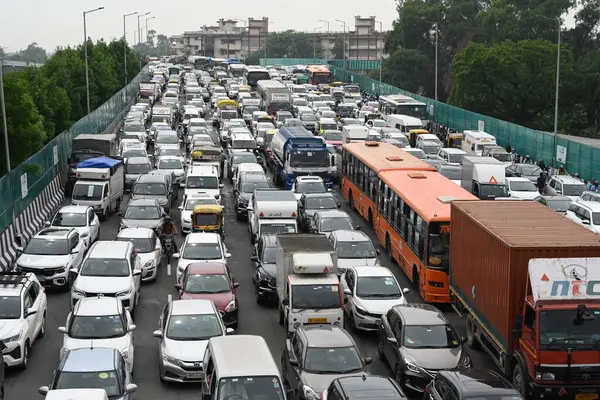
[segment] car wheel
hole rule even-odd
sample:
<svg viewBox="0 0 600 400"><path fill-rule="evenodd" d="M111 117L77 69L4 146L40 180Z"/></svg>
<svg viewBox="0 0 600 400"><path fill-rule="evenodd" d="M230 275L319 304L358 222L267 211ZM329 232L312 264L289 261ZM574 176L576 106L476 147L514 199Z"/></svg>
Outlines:
<svg viewBox="0 0 600 400"><path fill-rule="evenodd" d="M285 321L285 318L284 311L280 309L279 312L279 325L283 326Z"/></svg>
<svg viewBox="0 0 600 400"><path fill-rule="evenodd" d="M0 400L4 400L4 396L5 392L4 386L3 384L0 388Z"/></svg>
<svg viewBox="0 0 600 400"><path fill-rule="evenodd" d="M383 361L384 361L385 356L384 355L383 347L383 343L381 339L378 339L377 350L377 354L379 359Z"/></svg>
<svg viewBox="0 0 600 400"><path fill-rule="evenodd" d="M46 332L46 314L44 313L42 322L39 333L39 337L41 338L45 336Z"/></svg>
<svg viewBox="0 0 600 400"><path fill-rule="evenodd" d="M30 346L29 341L26 341L24 346L24 350L23 359L21 366L22 369L27 369L28 365L29 358L30 352Z"/></svg>
<svg viewBox="0 0 600 400"><path fill-rule="evenodd" d="M394 373L394 379L400 386L404 388L403 379L404 381L404 375L400 365L396 365Z"/></svg>

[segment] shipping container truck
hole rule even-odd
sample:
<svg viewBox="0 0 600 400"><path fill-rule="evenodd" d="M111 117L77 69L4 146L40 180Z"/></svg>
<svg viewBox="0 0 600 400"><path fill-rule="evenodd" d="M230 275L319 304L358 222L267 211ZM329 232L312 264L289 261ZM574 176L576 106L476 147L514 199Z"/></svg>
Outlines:
<svg viewBox="0 0 600 400"><path fill-rule="evenodd" d="M531 399L549 399L556 398L581 400L598 399L600 392L600 259L600 237L536 202L496 201L492 202L454 201L451 210L452 229L450 243L450 291L455 301L454 308L466 321L467 343L488 353L504 374L523 395Z"/></svg>

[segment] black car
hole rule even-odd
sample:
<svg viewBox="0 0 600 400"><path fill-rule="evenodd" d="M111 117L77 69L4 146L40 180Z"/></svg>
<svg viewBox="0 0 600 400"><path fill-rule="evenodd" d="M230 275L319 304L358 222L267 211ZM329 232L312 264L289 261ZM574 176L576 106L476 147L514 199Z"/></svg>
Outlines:
<svg viewBox="0 0 600 400"><path fill-rule="evenodd" d="M323 393L321 400L379 400L383 399L390 400L402 400L407 399L406 395L395 381L389 377L363 374L362 376L356 376L344 377L333 380L329 386Z"/></svg>
<svg viewBox="0 0 600 400"><path fill-rule="evenodd" d="M276 235L262 235L257 242L254 249L254 256L251 257L255 269L253 277L253 281L255 288L255 295L257 303L267 300L275 300L277 296L276 279Z"/></svg>
<svg viewBox="0 0 600 400"><path fill-rule="evenodd" d="M238 219L246 218L248 213L247 208L253 194L256 189L269 189L271 186L266 176L259 174L243 174L236 183L233 190L236 207L236 215Z"/></svg>
<svg viewBox="0 0 600 400"><path fill-rule="evenodd" d="M244 163L256 163L261 164L258 158L253 151L242 149L231 149L229 148L226 153L227 171L227 175L232 183L237 171L239 164ZM224 170L222 166L221 170Z"/></svg>
<svg viewBox="0 0 600 400"><path fill-rule="evenodd" d="M463 369L455 371L441 371L425 389L423 400L440 400L451 399L455 400L472 399L509 400L524 400L524 398L510 383L496 372L489 370Z"/></svg>
<svg viewBox="0 0 600 400"><path fill-rule="evenodd" d="M443 313L432 305L412 303L393 306L382 318L378 331L378 354L381 359L387 362L394 372L394 378L403 388L418 392L422 392L436 374L442 370L454 369L460 366L470 366L471 361L463 347L464 339L459 337Z"/></svg>
<svg viewBox="0 0 600 400"><path fill-rule="evenodd" d="M537 165L531 164L512 164L506 167L506 177L524 177L535 183L541 172L544 172Z"/></svg>
<svg viewBox="0 0 600 400"><path fill-rule="evenodd" d="M305 193L300 197L298 208L299 213L298 218L298 224L303 230L308 232L312 227L311 222L316 211L335 210L342 206L337 201L332 193Z"/></svg>

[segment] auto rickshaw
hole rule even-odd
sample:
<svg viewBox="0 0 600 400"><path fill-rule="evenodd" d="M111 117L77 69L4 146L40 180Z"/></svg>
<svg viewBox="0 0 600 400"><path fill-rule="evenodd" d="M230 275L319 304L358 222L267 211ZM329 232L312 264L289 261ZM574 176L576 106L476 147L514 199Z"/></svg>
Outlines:
<svg viewBox="0 0 600 400"><path fill-rule="evenodd" d="M464 135L461 133L450 133L447 135L446 142L446 146L452 148L461 148Z"/></svg>
<svg viewBox="0 0 600 400"><path fill-rule="evenodd" d="M411 143L416 143L417 139L418 136L422 134L427 134L430 132L425 129L411 129L408 134L408 138Z"/></svg>
<svg viewBox="0 0 600 400"><path fill-rule="evenodd" d="M200 204L202 205L197 205L193 208L192 219L192 232L214 232L219 233L223 240L225 236L224 225L223 207L219 205L209 204Z"/></svg>
<svg viewBox="0 0 600 400"><path fill-rule="evenodd" d="M335 87L341 87L345 84L344 83L340 81L336 81L329 84L331 85L328 86Z"/></svg>

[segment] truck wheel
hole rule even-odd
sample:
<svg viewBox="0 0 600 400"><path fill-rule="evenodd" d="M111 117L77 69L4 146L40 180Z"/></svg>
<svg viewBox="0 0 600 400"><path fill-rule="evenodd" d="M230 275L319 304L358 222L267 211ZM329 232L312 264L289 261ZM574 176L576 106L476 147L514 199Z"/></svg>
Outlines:
<svg viewBox="0 0 600 400"><path fill-rule="evenodd" d="M480 348L480 344L477 340L475 336L475 322L472 316L472 315L469 314L466 321L466 329L467 343L470 347L474 349L478 349Z"/></svg>
<svg viewBox="0 0 600 400"><path fill-rule="evenodd" d="M524 398L526 395L526 383L527 378L524 373L523 369L520 362L517 362L514 370L512 376L512 384L522 395Z"/></svg>

